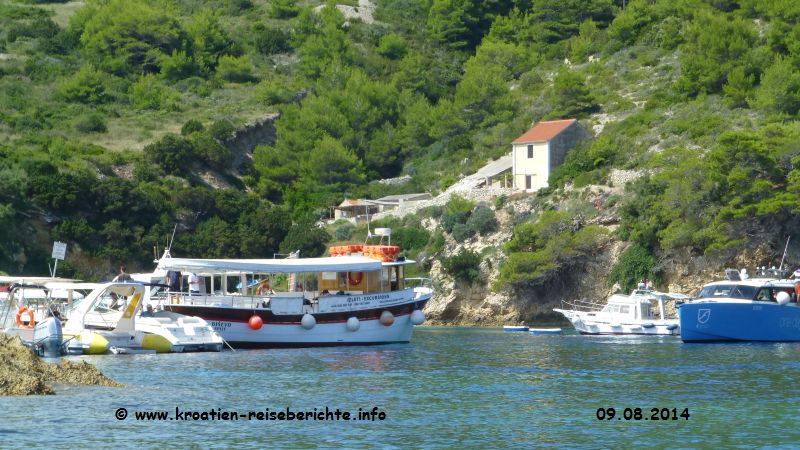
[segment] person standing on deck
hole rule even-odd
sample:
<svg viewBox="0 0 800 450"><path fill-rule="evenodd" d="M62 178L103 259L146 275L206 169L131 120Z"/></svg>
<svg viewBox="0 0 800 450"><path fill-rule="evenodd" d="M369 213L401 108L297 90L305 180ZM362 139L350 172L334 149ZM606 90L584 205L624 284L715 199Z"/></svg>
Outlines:
<svg viewBox="0 0 800 450"><path fill-rule="evenodd" d="M119 274L111 281L116 282L121 282L132 281L132 277L128 274L126 272L126 267L125 265L121 265Z"/></svg>
<svg viewBox="0 0 800 450"><path fill-rule="evenodd" d="M190 294L195 295L199 295L200 293L200 282L199 277L195 274L197 273L191 273L189 277L189 286Z"/></svg>

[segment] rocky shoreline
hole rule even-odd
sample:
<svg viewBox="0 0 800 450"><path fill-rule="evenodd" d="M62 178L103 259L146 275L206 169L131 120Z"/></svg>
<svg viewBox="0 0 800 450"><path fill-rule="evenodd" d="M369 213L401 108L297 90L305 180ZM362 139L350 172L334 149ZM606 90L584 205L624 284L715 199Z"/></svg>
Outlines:
<svg viewBox="0 0 800 450"><path fill-rule="evenodd" d="M97 368L85 362L74 362L63 359L57 364L45 362L24 346L19 338L0 334L0 395L4 396L39 395L52 395L56 393L51 384L57 383L68 384L95 385L114 387L120 387L124 386L103 375Z"/></svg>

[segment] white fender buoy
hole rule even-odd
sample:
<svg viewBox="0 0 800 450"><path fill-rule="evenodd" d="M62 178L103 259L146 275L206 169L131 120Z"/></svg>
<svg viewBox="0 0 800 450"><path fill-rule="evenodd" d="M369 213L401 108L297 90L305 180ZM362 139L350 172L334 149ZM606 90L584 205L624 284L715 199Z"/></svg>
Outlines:
<svg viewBox="0 0 800 450"><path fill-rule="evenodd" d="M778 304L783 305L788 304L791 298L790 296L787 292L781 291L777 293L776 298Z"/></svg>
<svg viewBox="0 0 800 450"><path fill-rule="evenodd" d="M424 312L421 310L414 310L411 314L410 316L410 320L413 325L420 325L426 320Z"/></svg>
<svg viewBox="0 0 800 450"><path fill-rule="evenodd" d="M307 330L311 330L316 324L316 320L314 316L308 313L307 313L302 317L301 322L301 327Z"/></svg>
<svg viewBox="0 0 800 450"><path fill-rule="evenodd" d="M383 311L380 316L379 320L382 325L387 326L391 326L394 322L394 318L393 314L389 311Z"/></svg>
<svg viewBox="0 0 800 450"><path fill-rule="evenodd" d="M346 327L348 331L350 331L354 332L358 330L360 326L360 324L359 320L355 317L349 317L346 323Z"/></svg>

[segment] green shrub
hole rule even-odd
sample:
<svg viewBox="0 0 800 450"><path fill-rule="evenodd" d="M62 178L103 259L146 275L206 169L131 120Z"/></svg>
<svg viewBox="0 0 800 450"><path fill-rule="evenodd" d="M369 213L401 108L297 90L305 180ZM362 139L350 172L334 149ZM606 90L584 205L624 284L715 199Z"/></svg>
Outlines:
<svg viewBox="0 0 800 450"><path fill-rule="evenodd" d="M636 287L639 281L645 279L653 279L655 275L654 270L656 263L655 257L645 248L638 244L634 243L621 254L616 264L614 265L607 281L609 287L618 282L624 292L628 292Z"/></svg>
<svg viewBox="0 0 800 450"><path fill-rule="evenodd" d="M107 76L89 64L83 66L71 77L66 79L59 84L58 91L58 95L66 101L90 104L95 104L113 100L106 95L106 91L105 80Z"/></svg>
<svg viewBox="0 0 800 450"><path fill-rule="evenodd" d="M445 206L445 211L441 218L441 226L448 232L452 232L453 228L456 224L466 224L471 212L475 205L474 203L458 195L452 195Z"/></svg>
<svg viewBox="0 0 800 450"><path fill-rule="evenodd" d="M261 81L256 87L255 92L255 99L268 105L273 105L289 103L295 99L295 94L286 86L285 82L276 82L270 79Z"/></svg>
<svg viewBox="0 0 800 450"><path fill-rule="evenodd" d="M201 122L195 119L190 119L182 126L181 131L181 136L187 136L197 132L200 132L204 130L204 127Z"/></svg>
<svg viewBox="0 0 800 450"><path fill-rule="evenodd" d="M269 12L270 16L277 19L287 19L292 18L298 15L301 9L296 4L295 0L275 0L270 3Z"/></svg>
<svg viewBox="0 0 800 450"><path fill-rule="evenodd" d="M452 226L451 233L453 238L458 242L463 242L475 235L475 231L466 224L457 223Z"/></svg>
<svg viewBox="0 0 800 450"><path fill-rule="evenodd" d="M459 253L449 258L444 258L440 261L445 272L457 280L471 284L475 283L481 280L481 276L479 267L481 260L480 254L467 250L463 250Z"/></svg>
<svg viewBox="0 0 800 450"><path fill-rule="evenodd" d="M176 175L180 175L189 171L189 165L195 157L195 151L194 144L187 138L171 134L167 134L158 141L148 145L144 149L144 155L150 162L159 166L167 173Z"/></svg>
<svg viewBox="0 0 800 450"><path fill-rule="evenodd" d="M350 222L346 222L337 226L334 231L334 238L338 241L346 241L352 238L355 228L355 226Z"/></svg>
<svg viewBox="0 0 800 450"><path fill-rule="evenodd" d="M219 59L216 71L218 77L223 80L236 83L244 83L254 81L256 80L252 73L252 66L249 59L245 56L239 57L226 55L222 55Z"/></svg>
<svg viewBox="0 0 800 450"><path fill-rule="evenodd" d="M161 61L161 66L160 73L162 77L168 80L175 81L191 77L199 74L195 61L183 51L174 50L170 56L164 57Z"/></svg>
<svg viewBox="0 0 800 450"><path fill-rule="evenodd" d="M381 55L390 59L400 59L404 57L407 51L407 47L408 45L406 41L403 37L393 33L385 35L381 39L377 51Z"/></svg>
<svg viewBox="0 0 800 450"><path fill-rule="evenodd" d="M481 235L485 235L493 232L497 230L498 224L494 211L485 206L477 206L472 212L466 224L470 230Z"/></svg>
<svg viewBox="0 0 800 450"><path fill-rule="evenodd" d="M107 127L103 117L100 113L94 112L83 114L78 117L75 122L75 128L80 132L85 133L96 132L103 133L107 131Z"/></svg>
<svg viewBox="0 0 800 450"><path fill-rule="evenodd" d="M128 94L129 100L133 107L140 110L161 110L168 111L177 109L178 101L178 95L162 84L157 76L152 74L143 76L137 81L130 86Z"/></svg>
<svg viewBox="0 0 800 450"><path fill-rule="evenodd" d="M291 35L289 32L279 28L269 27L260 23L253 26L253 46L262 54L267 55L271 55L280 53L284 53L291 50Z"/></svg>
<svg viewBox="0 0 800 450"><path fill-rule="evenodd" d="M232 137L234 132L236 128L230 120L226 119L222 119L214 122L209 128L209 132L212 137L217 140L223 142Z"/></svg>

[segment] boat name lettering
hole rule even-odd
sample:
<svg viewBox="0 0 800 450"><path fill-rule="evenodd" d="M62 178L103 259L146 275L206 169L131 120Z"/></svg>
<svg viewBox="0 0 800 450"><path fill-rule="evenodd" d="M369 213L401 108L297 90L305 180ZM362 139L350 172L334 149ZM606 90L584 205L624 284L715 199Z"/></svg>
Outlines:
<svg viewBox="0 0 800 450"><path fill-rule="evenodd" d="M350 298L347 299L348 303L358 302L359 303L363 302L367 302L375 300L383 300L388 299L391 297L388 295L384 294L382 295L372 295L360 297Z"/></svg>
<svg viewBox="0 0 800 450"><path fill-rule="evenodd" d="M782 328L800 329L800 318L781 318L779 321L779 327Z"/></svg>
<svg viewBox="0 0 800 450"><path fill-rule="evenodd" d="M227 329L231 327L231 323L230 322L220 321L208 321L208 322L216 332L222 332Z"/></svg>

